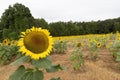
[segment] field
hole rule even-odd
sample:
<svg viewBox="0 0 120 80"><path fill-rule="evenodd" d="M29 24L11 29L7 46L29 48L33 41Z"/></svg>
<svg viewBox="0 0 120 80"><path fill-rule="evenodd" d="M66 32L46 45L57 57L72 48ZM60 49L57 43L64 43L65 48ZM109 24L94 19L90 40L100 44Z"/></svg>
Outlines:
<svg viewBox="0 0 120 80"><path fill-rule="evenodd" d="M115 50L119 52L116 48L120 48L119 47L117 44L119 43L119 34L117 33L115 34L110 34L94 35L90 34L90 35L79 36L61 37L54 37L54 41L56 42L58 41L62 43L65 42L67 42L66 47L67 45L67 49L62 53L59 53L55 50L50 56L52 60L53 63L62 65L63 66L67 68L64 70L59 70L58 72L52 73L47 73L46 71L42 71L44 72L44 80L50 80L52 76L53 77L59 77L63 80L120 80L120 68L119 57L113 55L113 53ZM71 57L71 53L77 48L79 48L81 51L84 57L84 64L83 64L77 68L73 66L73 63L76 63L74 62L72 62L70 58ZM9 65L0 65L0 80L8 80L9 76L16 70L18 66L12 66L8 64ZM26 63L23 64L28 67L32 67L30 64ZM89 55L92 50L93 54ZM97 51L97 56L96 54Z"/></svg>

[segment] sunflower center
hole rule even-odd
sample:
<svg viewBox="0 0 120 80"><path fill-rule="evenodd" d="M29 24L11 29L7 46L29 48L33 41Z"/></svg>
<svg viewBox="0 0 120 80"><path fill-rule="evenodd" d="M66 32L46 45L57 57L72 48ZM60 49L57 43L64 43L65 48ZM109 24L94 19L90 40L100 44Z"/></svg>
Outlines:
<svg viewBox="0 0 120 80"><path fill-rule="evenodd" d="M100 44L97 45L100 46Z"/></svg>
<svg viewBox="0 0 120 80"><path fill-rule="evenodd" d="M24 44L26 48L32 52L36 53L37 54L38 54L45 51L48 47L49 43L48 38L45 33L41 32L37 32L33 31L35 32L31 32L24 37Z"/></svg>

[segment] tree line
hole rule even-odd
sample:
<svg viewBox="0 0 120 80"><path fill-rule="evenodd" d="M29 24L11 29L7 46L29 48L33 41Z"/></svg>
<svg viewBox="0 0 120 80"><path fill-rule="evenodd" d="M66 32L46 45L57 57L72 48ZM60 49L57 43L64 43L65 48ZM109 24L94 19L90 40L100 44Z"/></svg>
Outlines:
<svg viewBox="0 0 120 80"><path fill-rule="evenodd" d="M18 39L20 34L20 32L25 31L27 29L32 27L33 26L37 27L41 27L45 29L48 29L50 32L52 36L65 36L76 35L93 34L98 34L109 33L113 32L120 31L120 16L119 18L109 19L101 21L100 20L98 21L82 22L71 22L73 21L63 22L61 21L49 23L42 18L38 19L34 18L30 12L29 8L23 5L24 4L17 3L12 6L10 5L5 11L2 15L0 19L0 39L8 38L11 39Z"/></svg>

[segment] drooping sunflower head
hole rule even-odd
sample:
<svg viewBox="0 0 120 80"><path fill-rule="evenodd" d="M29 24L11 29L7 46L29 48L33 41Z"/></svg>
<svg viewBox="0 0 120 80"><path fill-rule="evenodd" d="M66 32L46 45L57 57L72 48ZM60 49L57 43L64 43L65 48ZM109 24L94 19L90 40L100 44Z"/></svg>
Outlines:
<svg viewBox="0 0 120 80"><path fill-rule="evenodd" d="M29 56L33 59L45 58L48 54L49 56L49 54L52 49L53 41L51 36L50 35L49 31L45 29L37 28L34 27L30 29L25 30L27 31L20 33L22 34L20 40L18 42L18 46L20 46L20 51L24 53L25 53L25 55Z"/></svg>
<svg viewBox="0 0 120 80"><path fill-rule="evenodd" d="M79 42L77 45L78 48L82 46L83 45Z"/></svg>

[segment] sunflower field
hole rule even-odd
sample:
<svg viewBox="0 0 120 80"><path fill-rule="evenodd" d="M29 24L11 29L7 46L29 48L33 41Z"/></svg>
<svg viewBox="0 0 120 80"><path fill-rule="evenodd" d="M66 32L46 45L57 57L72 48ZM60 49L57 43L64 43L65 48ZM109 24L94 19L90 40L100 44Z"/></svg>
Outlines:
<svg viewBox="0 0 120 80"><path fill-rule="evenodd" d="M0 42L0 80L120 80L120 34L119 32L106 34L92 34L84 35L72 36L68 36L52 37L50 33L47 29L33 27L29 29L28 30L27 28L25 32L21 32L21 34L19 40L11 40L7 38Z"/></svg>

